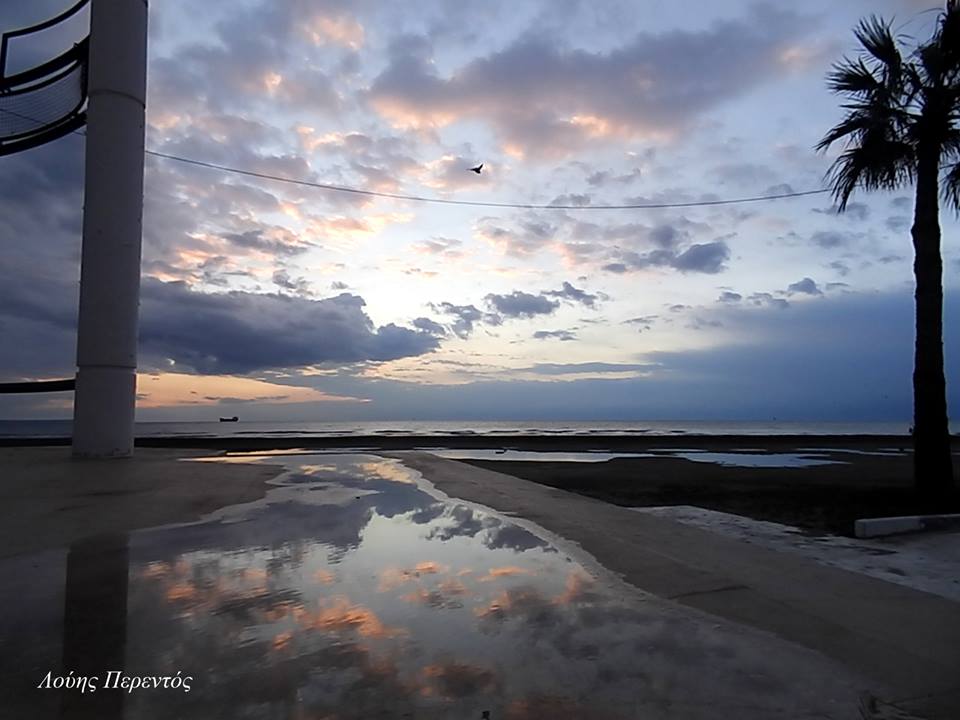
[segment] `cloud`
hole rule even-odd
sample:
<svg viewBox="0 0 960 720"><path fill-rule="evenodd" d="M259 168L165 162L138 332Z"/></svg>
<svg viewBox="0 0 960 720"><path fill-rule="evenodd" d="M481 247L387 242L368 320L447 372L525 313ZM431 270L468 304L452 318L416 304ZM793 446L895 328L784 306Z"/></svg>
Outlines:
<svg viewBox="0 0 960 720"><path fill-rule="evenodd" d="M535 316L552 314L559 306L560 302L550 300L545 297L534 295L517 290L507 295L490 293L484 297L485 302L502 316L506 318L530 318Z"/></svg>
<svg viewBox="0 0 960 720"><path fill-rule="evenodd" d="M913 199L907 196L898 196L890 201L891 206L900 211L905 211L910 209L913 207L914 203Z"/></svg>
<svg viewBox="0 0 960 720"><path fill-rule="evenodd" d="M717 166L711 170L710 174L717 178L721 185L730 184L756 189L765 186L770 187L776 184L778 173L766 166L748 162L737 162Z"/></svg>
<svg viewBox="0 0 960 720"><path fill-rule="evenodd" d="M218 404L283 404L313 402L361 402L358 398L330 395L314 388L277 384L257 379L231 376L201 376L189 374L161 372L152 374L138 374L138 392L137 405L139 409L186 406L206 406Z"/></svg>
<svg viewBox="0 0 960 720"><path fill-rule="evenodd" d="M767 292L756 292L747 297L747 302L752 305L757 306L771 306L782 310L790 307L789 301L783 298L778 298Z"/></svg>
<svg viewBox="0 0 960 720"><path fill-rule="evenodd" d="M824 249L831 249L848 245L852 239L850 234L836 231L817 231L812 234L810 239L812 243Z"/></svg>
<svg viewBox="0 0 960 720"><path fill-rule="evenodd" d="M629 251L621 251L617 254L619 262L606 264L603 269L609 272L620 273L651 268L671 268L684 273L694 273L717 274L726 269L725 264L730 255L729 247L723 239L705 243L692 245L679 254L673 250L656 250L644 253Z"/></svg>
<svg viewBox="0 0 960 720"><path fill-rule="evenodd" d="M904 233L910 229L911 225L911 220L908 216L901 215L887 217L883 224L890 230L896 233Z"/></svg>
<svg viewBox="0 0 960 720"><path fill-rule="evenodd" d="M577 339L576 335L574 332L563 330L551 331L541 330L533 333L532 338L539 340L556 339L562 341L573 341Z"/></svg>
<svg viewBox="0 0 960 720"><path fill-rule="evenodd" d="M635 167L632 171L625 173L618 174L610 170L603 170L591 171L586 178L586 182L593 187L603 187L611 183L629 184L641 178L643 170L639 167ZM652 159L654 151L651 147L647 159Z"/></svg>
<svg viewBox="0 0 960 720"><path fill-rule="evenodd" d="M658 319L659 315L647 315L645 316L640 316L628 319L623 321L623 324L628 324L637 327L638 331L641 332L652 329L654 322Z"/></svg>
<svg viewBox="0 0 960 720"><path fill-rule="evenodd" d="M550 376L592 374L615 374L645 372L655 369L656 365L645 364L591 362L581 363L540 363L521 370L536 374Z"/></svg>
<svg viewBox="0 0 960 720"><path fill-rule="evenodd" d="M854 201L847 204L845 211L841 212L839 206L835 205L827 208L815 208L811 211L820 214L843 217L848 219L864 222L870 217L870 210L869 206L863 203Z"/></svg>
<svg viewBox="0 0 960 720"><path fill-rule="evenodd" d="M302 277L292 278L287 270L283 269L274 272L272 278L274 284L280 288L292 291L294 294L304 296L311 296L313 293L311 289L309 281Z"/></svg>
<svg viewBox="0 0 960 720"><path fill-rule="evenodd" d="M363 309L365 302L361 297L345 293L331 298L317 300L279 295L266 295L235 291L226 293L208 294L191 290L181 282L165 283L147 278L143 281L140 344L145 360L161 367L173 360L175 368L188 368L200 373L246 373L264 369L300 367L324 363L353 363L365 361L383 361L424 354L437 349L439 340L431 334L390 324L375 328Z"/></svg>
<svg viewBox="0 0 960 720"><path fill-rule="evenodd" d="M565 206L583 207L591 205L591 196L587 194L567 193L555 197L549 204L552 206Z"/></svg>
<svg viewBox="0 0 960 720"><path fill-rule="evenodd" d="M450 238L436 237L435 238L424 240L413 247L415 251L421 253L438 256L447 259L457 259L465 255L462 249L463 243L459 240Z"/></svg>
<svg viewBox="0 0 960 720"><path fill-rule="evenodd" d="M525 257L531 255L546 246L553 238L557 230L556 226L546 221L532 217L522 219L517 222L517 228L512 229L501 226L499 218L484 217L479 220L474 228L475 236L500 249L503 253L516 257Z"/></svg>
<svg viewBox="0 0 960 720"><path fill-rule="evenodd" d="M848 265L841 261L833 261L826 266L837 272L841 277L845 277L850 273L850 269Z"/></svg>
<svg viewBox="0 0 960 720"><path fill-rule="evenodd" d="M735 292L729 291L722 291L718 298L717 302L724 303L739 303L744 297L740 294Z"/></svg>
<svg viewBox="0 0 960 720"><path fill-rule="evenodd" d="M801 280L788 285L787 292L793 294L822 295L822 292L815 281L808 277L805 277Z"/></svg>
<svg viewBox="0 0 960 720"><path fill-rule="evenodd" d="M416 328L435 336L442 337L447 334L445 328L437 322L425 317L420 317L413 320L411 324Z"/></svg>
<svg viewBox="0 0 960 720"><path fill-rule="evenodd" d="M367 99L371 106L398 128L437 129L462 119L481 120L491 125L507 154L557 158L593 142L675 137L704 112L782 72L777 59L809 25L793 12L757 5L742 19L718 21L704 30L640 33L623 45L601 53L571 48L545 34L527 33L493 54L469 61L449 75L443 77L422 53L400 52L371 84Z"/></svg>
<svg viewBox="0 0 960 720"><path fill-rule="evenodd" d="M541 293L543 296L555 297L582 304L587 307L594 308L597 300L601 297L602 294L591 294L575 287L570 283L564 280L561 290L557 291L545 291Z"/></svg>
<svg viewBox="0 0 960 720"><path fill-rule="evenodd" d="M718 328L723 326L723 324L720 320L704 318L700 316L693 316L690 320L684 327L697 331L707 329Z"/></svg>
<svg viewBox="0 0 960 720"><path fill-rule="evenodd" d="M481 322L496 326L501 324L502 320L498 315L481 311L473 305L457 305L447 302L442 302L437 304L431 304L431 308L436 312L456 317L450 329L458 338L465 339L473 332L475 325Z"/></svg>

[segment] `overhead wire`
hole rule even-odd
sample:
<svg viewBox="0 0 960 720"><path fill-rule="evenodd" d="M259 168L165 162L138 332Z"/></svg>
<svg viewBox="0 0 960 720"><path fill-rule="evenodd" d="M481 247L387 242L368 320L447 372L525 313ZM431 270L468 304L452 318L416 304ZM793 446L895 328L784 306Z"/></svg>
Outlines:
<svg viewBox="0 0 960 720"><path fill-rule="evenodd" d="M530 210L627 210L684 208L717 206L761 202L817 195L832 192L830 188L825 188L733 198L672 202L650 202L600 205L519 203L442 198L375 191L343 185L338 185L250 170L172 154L149 149L144 149L146 155L181 163L237 175L273 181L327 191L402 201L459 206ZM33 119L16 112L0 108L0 110L29 120ZM84 131L76 130L72 134L84 136Z"/></svg>

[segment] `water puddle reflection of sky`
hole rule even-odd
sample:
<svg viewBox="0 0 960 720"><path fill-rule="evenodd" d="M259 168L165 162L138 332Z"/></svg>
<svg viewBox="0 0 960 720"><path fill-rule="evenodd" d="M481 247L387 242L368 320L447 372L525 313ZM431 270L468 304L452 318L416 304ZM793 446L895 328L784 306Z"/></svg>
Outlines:
<svg viewBox="0 0 960 720"><path fill-rule="evenodd" d="M579 462L603 462L617 458L647 458L656 456L650 453L625 452L586 451L574 452L552 451L527 451L507 449L485 449L481 448L461 449L429 448L419 448L422 450L438 456L453 459L483 460L520 461Z"/></svg>
<svg viewBox="0 0 960 720"><path fill-rule="evenodd" d="M285 718L296 719L440 718L508 720L567 718L713 718L722 707L742 718L822 716L842 698L856 698L844 681L821 677L798 685L797 674L808 673L806 656L774 658L752 636L598 579L562 548L503 516L444 497L400 462L371 455L316 455L217 458L216 462L263 462L288 468L264 500L219 511L203 522L152 529L104 542L117 544L114 555L72 547L66 559L66 588L48 605L52 616L41 621L42 604L21 613L33 623L11 633L21 675L59 668L79 649L85 657L118 658L128 675L163 676L180 672L193 678L191 693L145 690L125 695L119 708L101 710L99 718ZM99 606L99 637L80 639L70 631L71 604L95 603L76 568L86 561L99 568L98 589L109 585L110 558L117 560L119 588L126 587L126 608L113 611L117 632L112 632L109 606ZM56 611L68 607L59 639ZM18 606L10 590L0 596ZM32 695L20 701L37 707Z"/></svg>
<svg viewBox="0 0 960 720"><path fill-rule="evenodd" d="M691 452L673 452L673 456L696 462L712 463L727 466L745 467L790 468L809 467L836 464L847 464L846 462L828 457L794 453L766 453L693 451Z"/></svg>
<svg viewBox="0 0 960 720"><path fill-rule="evenodd" d="M829 451L811 451L807 453L785 453L738 450L730 452L713 452L696 449L656 449L649 452L613 452L593 451L573 452L551 451L523 451L507 449L459 449L425 448L428 452L445 458L464 460L481 460L597 463L620 458L677 458L698 462L741 467L793 468L846 463L822 454Z"/></svg>

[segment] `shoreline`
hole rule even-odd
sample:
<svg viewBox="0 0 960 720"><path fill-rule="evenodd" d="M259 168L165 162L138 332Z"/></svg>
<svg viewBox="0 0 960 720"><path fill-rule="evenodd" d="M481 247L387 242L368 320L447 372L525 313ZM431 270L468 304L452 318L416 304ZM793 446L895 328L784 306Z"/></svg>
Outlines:
<svg viewBox="0 0 960 720"><path fill-rule="evenodd" d="M476 434L316 435L308 436L292 436L285 432L276 435L260 434L246 437L194 435L137 437L134 446L148 448L194 448L241 451L250 450L303 448L307 449L368 448L399 450L432 447L456 449L507 448L520 450L557 450L638 451L692 447L705 450L720 449L738 449L762 446L763 451L779 450L813 442L830 444L839 449L878 449L892 448L908 449L912 444L911 435L881 434L795 434L786 435L738 434L713 435L703 434L595 434L486 435ZM0 447L64 446L71 443L70 437L0 437ZM955 452L960 450L960 435L952 435L951 440Z"/></svg>

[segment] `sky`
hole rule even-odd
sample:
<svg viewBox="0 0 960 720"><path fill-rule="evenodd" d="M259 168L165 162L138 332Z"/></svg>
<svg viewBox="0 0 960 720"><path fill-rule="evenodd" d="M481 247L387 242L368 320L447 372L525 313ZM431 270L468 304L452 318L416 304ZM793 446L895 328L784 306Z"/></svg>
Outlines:
<svg viewBox="0 0 960 720"><path fill-rule="evenodd" d="M146 145L153 151L270 175L379 192L494 203L576 206L533 210L431 204L335 192L194 166L154 156L146 158L137 419L206 420L229 414L252 420L490 419L910 421L913 335L912 190L856 195L842 215L827 194L764 202L664 209L590 210L596 205L693 202L805 191L824 187L824 175L840 147L820 155L813 148L843 112L824 81L832 63L857 51L852 27L872 11L891 19L904 37L927 38L936 16L931 0L811 0L799 3L642 0L516 0L391 2L359 0L245 0L227 3L151 0ZM0 381L70 377L74 373L83 191L84 138L73 134L0 161ZM948 402L960 408L960 222L947 210L942 213ZM0 397L0 419L69 418L70 393ZM0 6L0 30L43 21L71 3L59 0ZM29 64L31 48L20 47L9 61Z"/></svg>

